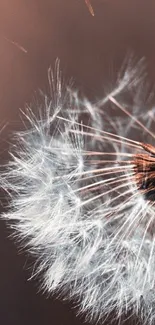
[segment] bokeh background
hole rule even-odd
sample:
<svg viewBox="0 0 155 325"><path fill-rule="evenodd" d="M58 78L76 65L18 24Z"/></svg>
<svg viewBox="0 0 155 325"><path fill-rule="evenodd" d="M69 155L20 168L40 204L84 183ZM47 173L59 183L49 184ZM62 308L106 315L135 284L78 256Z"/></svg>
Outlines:
<svg viewBox="0 0 155 325"><path fill-rule="evenodd" d="M137 58L146 57L148 75L151 83L155 82L155 0L90 0L96 16L91 16L83 0L0 0L0 127L7 123L7 126L1 134L1 142L0 149L2 162L7 159L7 152L9 148L9 136L14 129L19 129L23 126L19 116L19 109L24 107L25 103L29 103L38 89L48 90L47 69L54 66L56 58L60 59L63 75L66 80L72 79L76 87L84 94L93 100L102 96L105 86L115 78L125 57L129 52L133 52ZM81 317L77 317L73 306L42 294L39 291L39 283L35 280L28 281L31 274L29 258L24 255L8 237L10 233L2 220L0 226L0 324L11 325L81 325L85 323ZM131 324L135 322L134 317L126 323ZM109 319L107 324L111 324Z"/></svg>

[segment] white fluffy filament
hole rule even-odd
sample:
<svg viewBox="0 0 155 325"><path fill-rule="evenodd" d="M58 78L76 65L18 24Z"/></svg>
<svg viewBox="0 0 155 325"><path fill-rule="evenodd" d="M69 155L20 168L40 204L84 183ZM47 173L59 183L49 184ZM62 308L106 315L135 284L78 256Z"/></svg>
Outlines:
<svg viewBox="0 0 155 325"><path fill-rule="evenodd" d="M146 118L150 119L150 114L136 109L136 112L123 106L116 97L124 91L133 93L133 89L137 89L136 71L129 73L125 72L124 77L110 95L96 105L92 105L87 101L80 102L68 92L63 96L59 67L56 69L56 82L53 74L49 70L49 78L51 90L51 97L44 96L42 105L39 109L39 117L31 108L25 114L31 125L26 131L21 132L16 135L17 146L11 153L11 159L2 175L2 185L11 198L10 209L4 216L14 228L28 250L37 257L39 264L36 274L43 271L43 287L51 293L58 292L62 297L73 299L78 303L80 312L85 313L89 319L95 321L102 320L113 311L119 319L122 314L134 313L145 322L155 323L155 215L154 202L145 199L148 189L144 188L142 193L138 188L135 177L136 160L135 155L145 152L141 142L152 142L155 136L152 130L147 128ZM115 117L109 113L111 102L115 105Z"/></svg>

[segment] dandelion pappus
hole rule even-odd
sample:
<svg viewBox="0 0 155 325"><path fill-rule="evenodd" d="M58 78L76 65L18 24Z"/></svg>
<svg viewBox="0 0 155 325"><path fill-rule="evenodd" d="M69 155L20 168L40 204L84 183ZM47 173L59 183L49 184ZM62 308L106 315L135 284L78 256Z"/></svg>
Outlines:
<svg viewBox="0 0 155 325"><path fill-rule="evenodd" d="M121 79L116 82L116 87L101 100L92 104L86 99L80 99L76 93L66 90L64 95L60 74L58 61L55 73L49 70L50 95L41 97L38 109L39 116L35 117L36 105L25 112L30 125L27 129L16 136L16 145L12 149L10 161L1 174L1 185L10 195L11 200L10 207L4 217L15 229L15 233L30 252L38 257L38 267L35 274L43 273L43 288L50 293L56 292L64 298L74 300L78 305L80 312L85 314L88 319L95 323L99 320L104 321L106 316L112 313L120 323L122 315L134 314L145 324L153 325L155 321L155 180L155 149L153 145L155 136L153 132L154 122L153 111L141 111L141 100L137 97L139 81L136 68L125 71ZM124 92L132 96L136 96L131 106L125 105Z"/></svg>

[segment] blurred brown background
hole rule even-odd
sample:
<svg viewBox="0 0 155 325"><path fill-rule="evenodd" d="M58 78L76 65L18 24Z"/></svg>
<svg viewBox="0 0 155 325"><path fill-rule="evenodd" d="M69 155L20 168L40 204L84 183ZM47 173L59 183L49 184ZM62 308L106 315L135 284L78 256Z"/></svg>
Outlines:
<svg viewBox="0 0 155 325"><path fill-rule="evenodd" d="M3 144L1 150L1 161L6 157L9 144L7 140L7 132L22 126L19 117L19 108L24 107L25 102L30 102L36 90L40 88L46 90L48 86L47 77L47 70L50 64L53 68L56 57L60 58L61 66L65 79L73 78L75 86L92 99L102 96L104 86L108 80L116 75L126 54L131 50L138 58L145 56L148 64L148 70L150 81L155 81L155 0L91 0L95 15L91 16L83 0L0 0L0 118L1 124L8 122L8 126L1 136ZM0 324L11 325L52 325L83 325L83 320L75 316L75 311L68 305L42 295L38 291L38 282L27 280L31 273L28 269L26 259L8 238L9 232L1 220L0 227Z"/></svg>

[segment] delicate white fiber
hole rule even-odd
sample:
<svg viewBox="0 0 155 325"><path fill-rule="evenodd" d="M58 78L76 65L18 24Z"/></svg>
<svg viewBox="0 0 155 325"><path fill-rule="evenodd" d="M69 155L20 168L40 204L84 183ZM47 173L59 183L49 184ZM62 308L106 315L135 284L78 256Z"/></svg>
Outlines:
<svg viewBox="0 0 155 325"><path fill-rule="evenodd" d="M2 177L2 186L9 193L11 202L9 210L4 216L15 230L25 247L37 257L38 265L36 272L43 274L43 286L50 293L56 292L64 298L71 299L78 304L80 312L86 314L89 320L96 322L102 320L113 311L119 319L122 315L135 314L145 323L154 324L155 320L155 195L153 173L152 169L151 179L148 183L148 170L139 171L141 160L137 154L142 154L142 168L145 160L153 159L155 156L146 150L143 143L149 143L153 145L155 138L153 131L155 124L154 108L143 107L148 101L143 95L145 89L142 82L137 76L137 69L130 69L130 64L116 84L116 88L101 100L92 105L88 100L80 100L77 94L62 87L60 72L57 61L56 76L49 70L51 96L42 96L42 103L38 100L38 107L27 109L25 114L30 125L26 130L16 135L16 144L11 151L11 158ZM151 167L154 168L155 164L153 160Z"/></svg>

